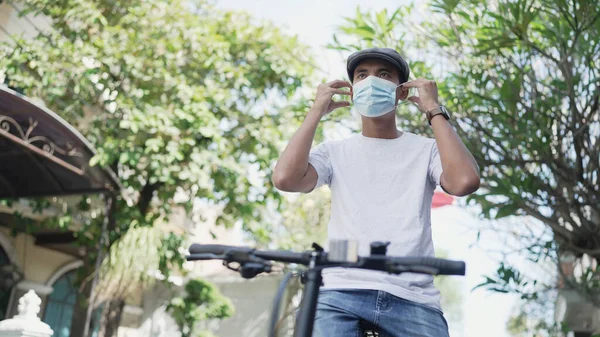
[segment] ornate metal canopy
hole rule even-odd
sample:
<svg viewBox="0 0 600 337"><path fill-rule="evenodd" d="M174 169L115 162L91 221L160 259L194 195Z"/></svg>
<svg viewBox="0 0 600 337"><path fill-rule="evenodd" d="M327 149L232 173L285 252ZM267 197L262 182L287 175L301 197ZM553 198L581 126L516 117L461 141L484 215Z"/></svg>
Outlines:
<svg viewBox="0 0 600 337"><path fill-rule="evenodd" d="M120 190L120 184L114 173L109 169L89 166L89 161L95 153L92 147L84 137L69 124L53 112L22 95L4 86L0 86L0 198L12 198L67 195Z"/></svg>

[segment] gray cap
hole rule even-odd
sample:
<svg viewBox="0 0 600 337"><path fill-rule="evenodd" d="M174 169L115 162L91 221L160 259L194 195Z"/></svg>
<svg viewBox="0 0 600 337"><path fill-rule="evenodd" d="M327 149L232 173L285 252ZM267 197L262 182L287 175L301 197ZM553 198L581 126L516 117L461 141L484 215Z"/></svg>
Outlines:
<svg viewBox="0 0 600 337"><path fill-rule="evenodd" d="M374 58L384 60L390 63L398 68L400 76L400 84L408 81L410 72L408 64L395 49L387 48L369 48L354 53L349 56L347 60L347 70L350 81L353 81L355 69L362 60Z"/></svg>

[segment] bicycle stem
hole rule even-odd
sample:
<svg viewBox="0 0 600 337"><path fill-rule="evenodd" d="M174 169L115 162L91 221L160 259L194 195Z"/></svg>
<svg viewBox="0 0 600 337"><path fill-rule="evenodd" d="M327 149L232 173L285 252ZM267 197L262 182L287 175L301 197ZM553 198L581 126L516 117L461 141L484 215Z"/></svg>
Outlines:
<svg viewBox="0 0 600 337"><path fill-rule="evenodd" d="M311 257L310 267L306 272L306 279L304 287L304 293L302 302L296 323L294 337L311 337L313 332L314 322L318 301L319 291L322 284L322 277L321 268L314 268L318 259L320 258L320 252L312 252Z"/></svg>

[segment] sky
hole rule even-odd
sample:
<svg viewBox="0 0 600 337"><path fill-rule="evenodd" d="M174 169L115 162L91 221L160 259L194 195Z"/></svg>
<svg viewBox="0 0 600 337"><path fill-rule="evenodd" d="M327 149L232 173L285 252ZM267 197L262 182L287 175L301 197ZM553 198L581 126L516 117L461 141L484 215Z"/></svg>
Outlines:
<svg viewBox="0 0 600 337"><path fill-rule="evenodd" d="M463 327L450 327L451 336L480 337L508 337L505 327L508 319L516 302L513 296L493 294L484 290L470 291L473 287L481 282L484 274L492 274L498 266L497 261L492 259L479 248L470 247L476 240L476 233L471 229L482 226L481 222L463 207L455 205L432 210L432 222L435 248L446 251L451 259L464 260L467 265L467 275L460 279L464 300ZM380 10L387 8L391 13L400 5L409 3L405 0L373 0L367 1L343 0L216 0L217 6L224 9L246 10L256 18L270 20L290 34L298 36L299 40L311 47L319 67L330 80L345 77L345 55L327 50L325 46L335 32L335 27L343 22L343 17L351 17L355 12L357 5L364 9ZM501 241L496 238L483 235L479 245L491 249L501 249ZM424 15L416 10L413 15Z"/></svg>
<svg viewBox="0 0 600 337"><path fill-rule="evenodd" d="M237 0L215 0L219 7L227 9L245 10L257 18L270 20L294 35L298 35L301 42L310 46L314 51L320 69L328 73L330 78L340 78L345 75L345 56L336 51L329 51L324 47L331 39L337 25L343 23L343 17L348 17L354 14L358 5L362 10L371 8L379 10L386 8L392 12L401 4L410 2L405 0L373 0L368 2L353 0L288 0L284 1L268 0L255 0L251 1Z"/></svg>

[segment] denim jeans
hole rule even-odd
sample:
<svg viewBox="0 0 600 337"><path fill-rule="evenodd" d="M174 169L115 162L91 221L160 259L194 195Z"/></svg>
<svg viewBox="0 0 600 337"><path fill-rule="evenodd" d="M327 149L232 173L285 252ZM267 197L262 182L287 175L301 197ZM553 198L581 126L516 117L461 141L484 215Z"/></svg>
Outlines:
<svg viewBox="0 0 600 337"><path fill-rule="evenodd" d="M313 337L363 337L365 333L365 327L374 327L379 333L379 337L449 337L447 323L441 311L428 306L403 299L382 291L370 290L321 290L319 297L314 327Z"/></svg>

